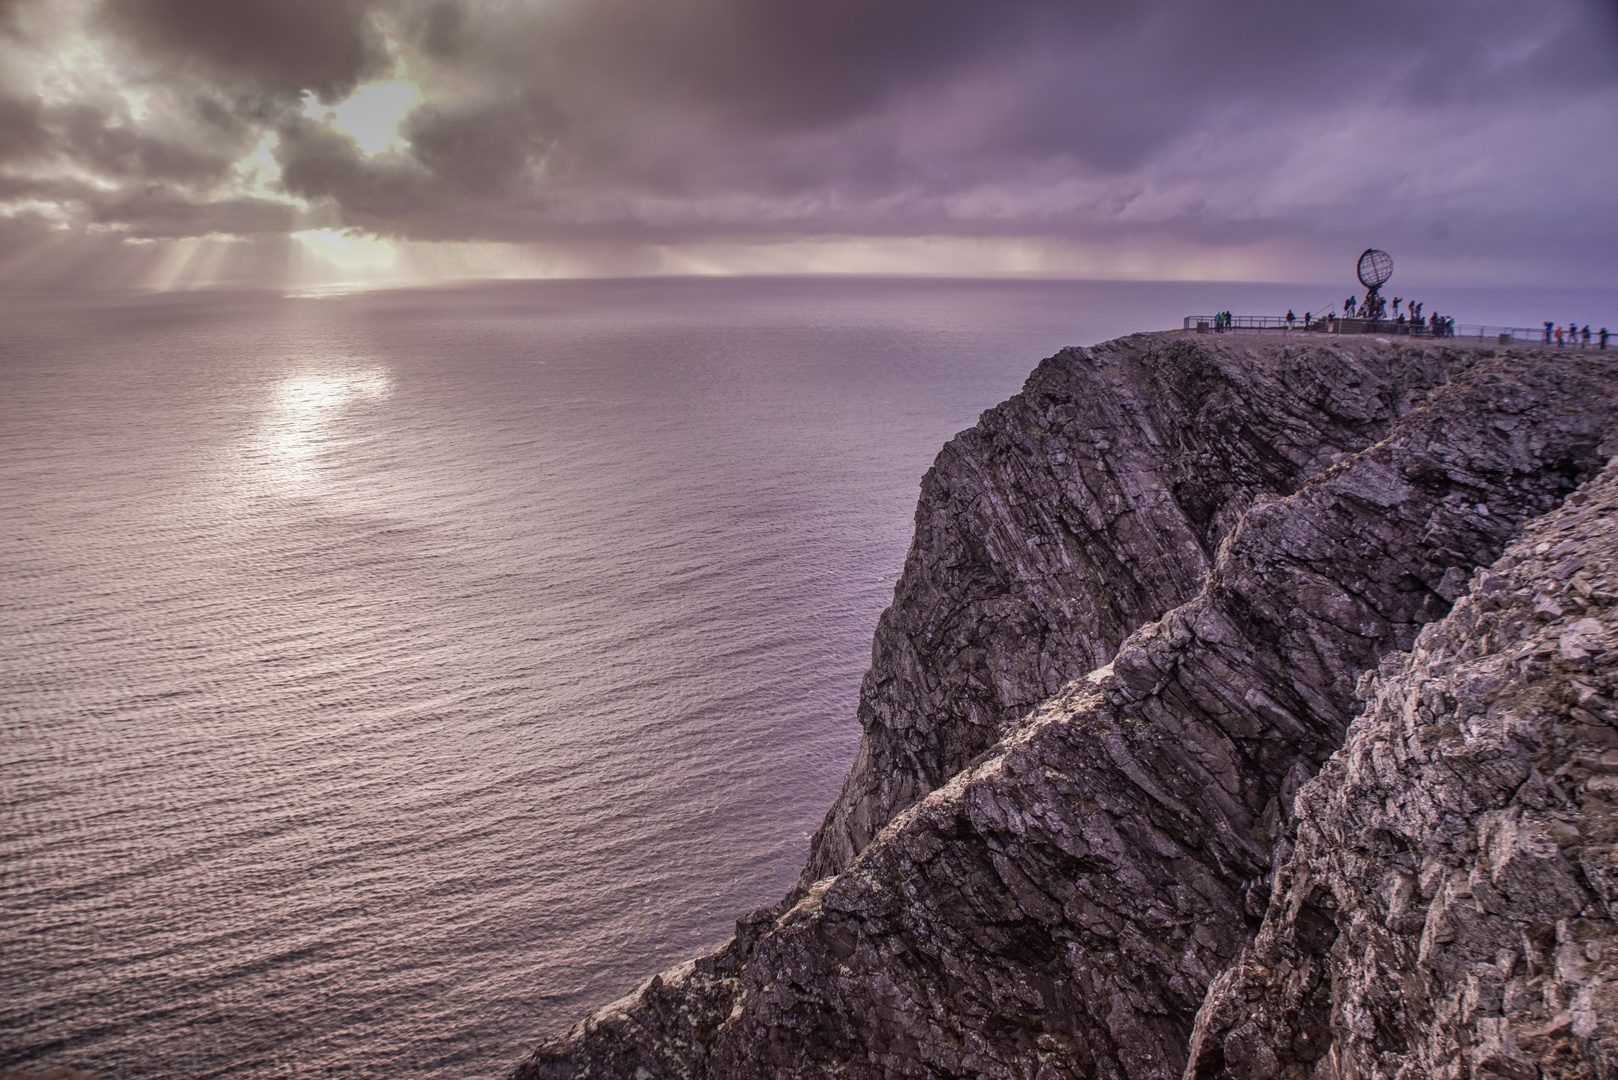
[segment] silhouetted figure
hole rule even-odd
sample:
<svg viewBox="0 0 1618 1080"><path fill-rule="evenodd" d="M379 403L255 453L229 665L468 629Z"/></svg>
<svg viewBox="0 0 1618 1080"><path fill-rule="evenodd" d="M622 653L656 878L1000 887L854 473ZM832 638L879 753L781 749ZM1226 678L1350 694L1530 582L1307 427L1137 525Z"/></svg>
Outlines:
<svg viewBox="0 0 1618 1080"><path fill-rule="evenodd" d="M1609 336L1608 328L1604 327L1599 332L1599 349L1606 350Z"/></svg>
<svg viewBox="0 0 1618 1080"><path fill-rule="evenodd" d="M1590 325L1586 324L1581 333L1581 347L1587 348L1590 343L1592 335Z"/></svg>
<svg viewBox="0 0 1618 1080"><path fill-rule="evenodd" d="M1285 317L1286 326L1289 330L1293 328L1296 318L1294 313L1290 308Z"/></svg>
<svg viewBox="0 0 1618 1080"><path fill-rule="evenodd" d="M1403 301L1403 298L1395 297L1392 302L1392 310L1396 316L1399 312L1400 307Z"/></svg>
<svg viewBox="0 0 1618 1080"><path fill-rule="evenodd" d="M1345 300L1344 309L1344 313L1345 317L1354 317L1356 314L1356 302L1354 296L1350 296Z"/></svg>
<svg viewBox="0 0 1618 1080"><path fill-rule="evenodd" d="M1559 324L1555 329L1554 333L1556 345L1560 347L1564 344L1564 329Z"/></svg>
<svg viewBox="0 0 1618 1080"><path fill-rule="evenodd" d="M1553 323L1550 321L1544 321L1544 343L1550 344L1552 340L1553 328Z"/></svg>

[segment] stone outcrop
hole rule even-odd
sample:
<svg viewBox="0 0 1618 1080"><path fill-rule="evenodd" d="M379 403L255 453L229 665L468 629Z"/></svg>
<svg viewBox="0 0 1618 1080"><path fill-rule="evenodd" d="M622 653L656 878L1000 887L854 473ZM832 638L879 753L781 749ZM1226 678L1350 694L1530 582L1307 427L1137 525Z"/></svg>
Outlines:
<svg viewBox="0 0 1618 1080"><path fill-rule="evenodd" d="M1360 337L1255 349L1253 340L1142 334L1086 349L1068 349L1038 365L1020 394L984 414L977 426L948 443L922 482L914 538L894 600L879 622L858 708L863 734L855 765L812 844L803 884L840 871L892 817L953 776L1065 683L1107 662L1129 632L1197 594L1220 543L1257 496L1287 494L1334 461L1378 441L1432 389L1477 360L1477 351L1382 343Z"/></svg>
<svg viewBox="0 0 1618 1080"><path fill-rule="evenodd" d="M1552 509L1611 455L1618 366L1604 358L1367 342L1340 349L1159 335L1063 353L1040 366L1024 392L948 448L928 480L906 576L883 623L861 704L870 710L860 763L817 841L814 867L846 865L738 924L738 936L719 951L666 972L539 1048L517 1077L1179 1077L1188 1065L1193 1022L1211 984L1243 956L1264 911L1271 865L1290 856L1293 797L1345 739L1361 675L1415 640L1532 519Z"/></svg>
<svg viewBox="0 0 1618 1080"><path fill-rule="evenodd" d="M1531 528L1490 570L1480 573L1447 618L1421 632L1412 652L1391 656L1366 681L1367 710L1350 728L1347 743L1297 798L1296 848L1283 865L1258 939L1215 984L1196 1024L1188 1079L1297 1077L1456 1078L1618 1077L1618 684L1618 467L1613 467Z"/></svg>

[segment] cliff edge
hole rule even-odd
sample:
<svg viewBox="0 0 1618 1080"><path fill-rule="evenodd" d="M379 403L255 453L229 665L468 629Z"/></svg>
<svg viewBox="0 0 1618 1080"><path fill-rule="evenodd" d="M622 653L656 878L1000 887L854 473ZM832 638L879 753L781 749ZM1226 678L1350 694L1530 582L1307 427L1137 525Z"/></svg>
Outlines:
<svg viewBox="0 0 1618 1080"><path fill-rule="evenodd" d="M744 918L724 948L663 973L537 1049L515 1077L1117 1077L1365 1075L1360 1040L1441 1028L1425 1014L1338 1010L1338 971L1322 959L1345 935L1321 885L1310 861L1343 855L1367 817L1325 820L1321 810L1367 720L1354 721L1373 672L1464 622L1475 573L1598 472L1617 448L1618 364L1606 355L1379 340L1214 338L1144 334L1045 360L1019 394L948 445L925 480L907 569L880 624L859 708L865 733L854 769L814 843L803 883L779 905ZM1613 852L1598 846L1569 872L1588 901L1570 919L1605 920ZM1596 1070L1604 1029L1582 1021L1566 1060ZM1342 981L1361 963L1401 964L1342 949ZM1600 531L1562 541L1561 555L1604 542ZM1397 845L1380 825L1362 838L1379 852ZM1568 930L1579 949L1607 931ZM1587 574L1588 598L1608 596Z"/></svg>

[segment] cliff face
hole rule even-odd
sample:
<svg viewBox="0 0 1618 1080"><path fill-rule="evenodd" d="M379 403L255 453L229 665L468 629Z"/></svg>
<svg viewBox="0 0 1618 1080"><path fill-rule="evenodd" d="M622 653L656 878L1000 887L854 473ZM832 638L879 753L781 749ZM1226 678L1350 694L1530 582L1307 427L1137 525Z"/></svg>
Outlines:
<svg viewBox="0 0 1618 1080"><path fill-rule="evenodd" d="M1107 662L1128 633L1196 594L1221 542L1257 496L1292 494L1308 476L1380 439L1436 386L1478 359L1468 350L1415 348L1347 338L1348 345L1253 348L1251 341L1140 334L1090 349L1065 351L1039 365L1022 391L947 445L923 481L913 542L894 600L879 622L858 709L864 733L856 762L812 844L803 884L840 872L892 817L950 778L1069 681Z"/></svg>
<svg viewBox="0 0 1618 1080"><path fill-rule="evenodd" d="M1613 467L1525 533L1441 622L1422 631L1412 652L1386 658L1363 690L1370 706L1350 729L1348 742L1299 794L1296 849L1278 870L1275 893L1256 941L1215 984L1197 1020L1190 1078L1309 1076L1319 1063L1329 1076L1370 1078L1491 1076L1514 1080L1554 1076L1618 1076L1618 770L1618 469Z"/></svg>
<svg viewBox="0 0 1618 1080"><path fill-rule="evenodd" d="M543 1046L517 1072L520 1077L805 1077L814 1076L1179 1077L1192 1057L1192 1023L1216 979L1194 1046L1199 1076L1241 1068L1248 970L1272 864L1295 865L1293 798L1344 740L1360 676L1446 614L1474 571L1602 466L1612 450L1616 364L1600 354L1524 356L1373 342L1341 348L1153 335L1062 354L1039 367L1026 390L948 447L926 483L907 572L879 632L861 706L867 729L859 763L816 841L810 872L841 868L739 924L737 938L716 953L667 972ZM1322 1008L1323 960L1303 996ZM1325 1014L1307 1029L1316 1046L1334 1021ZM1277 1070L1305 1059L1270 1050Z"/></svg>

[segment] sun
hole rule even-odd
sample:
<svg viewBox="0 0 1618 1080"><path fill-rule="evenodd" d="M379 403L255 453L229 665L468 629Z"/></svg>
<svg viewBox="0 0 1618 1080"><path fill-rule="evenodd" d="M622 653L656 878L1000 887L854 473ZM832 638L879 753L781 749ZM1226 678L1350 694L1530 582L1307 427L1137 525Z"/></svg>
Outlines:
<svg viewBox="0 0 1618 1080"><path fill-rule="evenodd" d="M399 133L399 125L406 115L425 100L422 90L406 80L363 85L341 103L331 108L320 107L310 98L305 99L304 110L306 115L352 137L367 155L374 156L399 147L403 142Z"/></svg>

